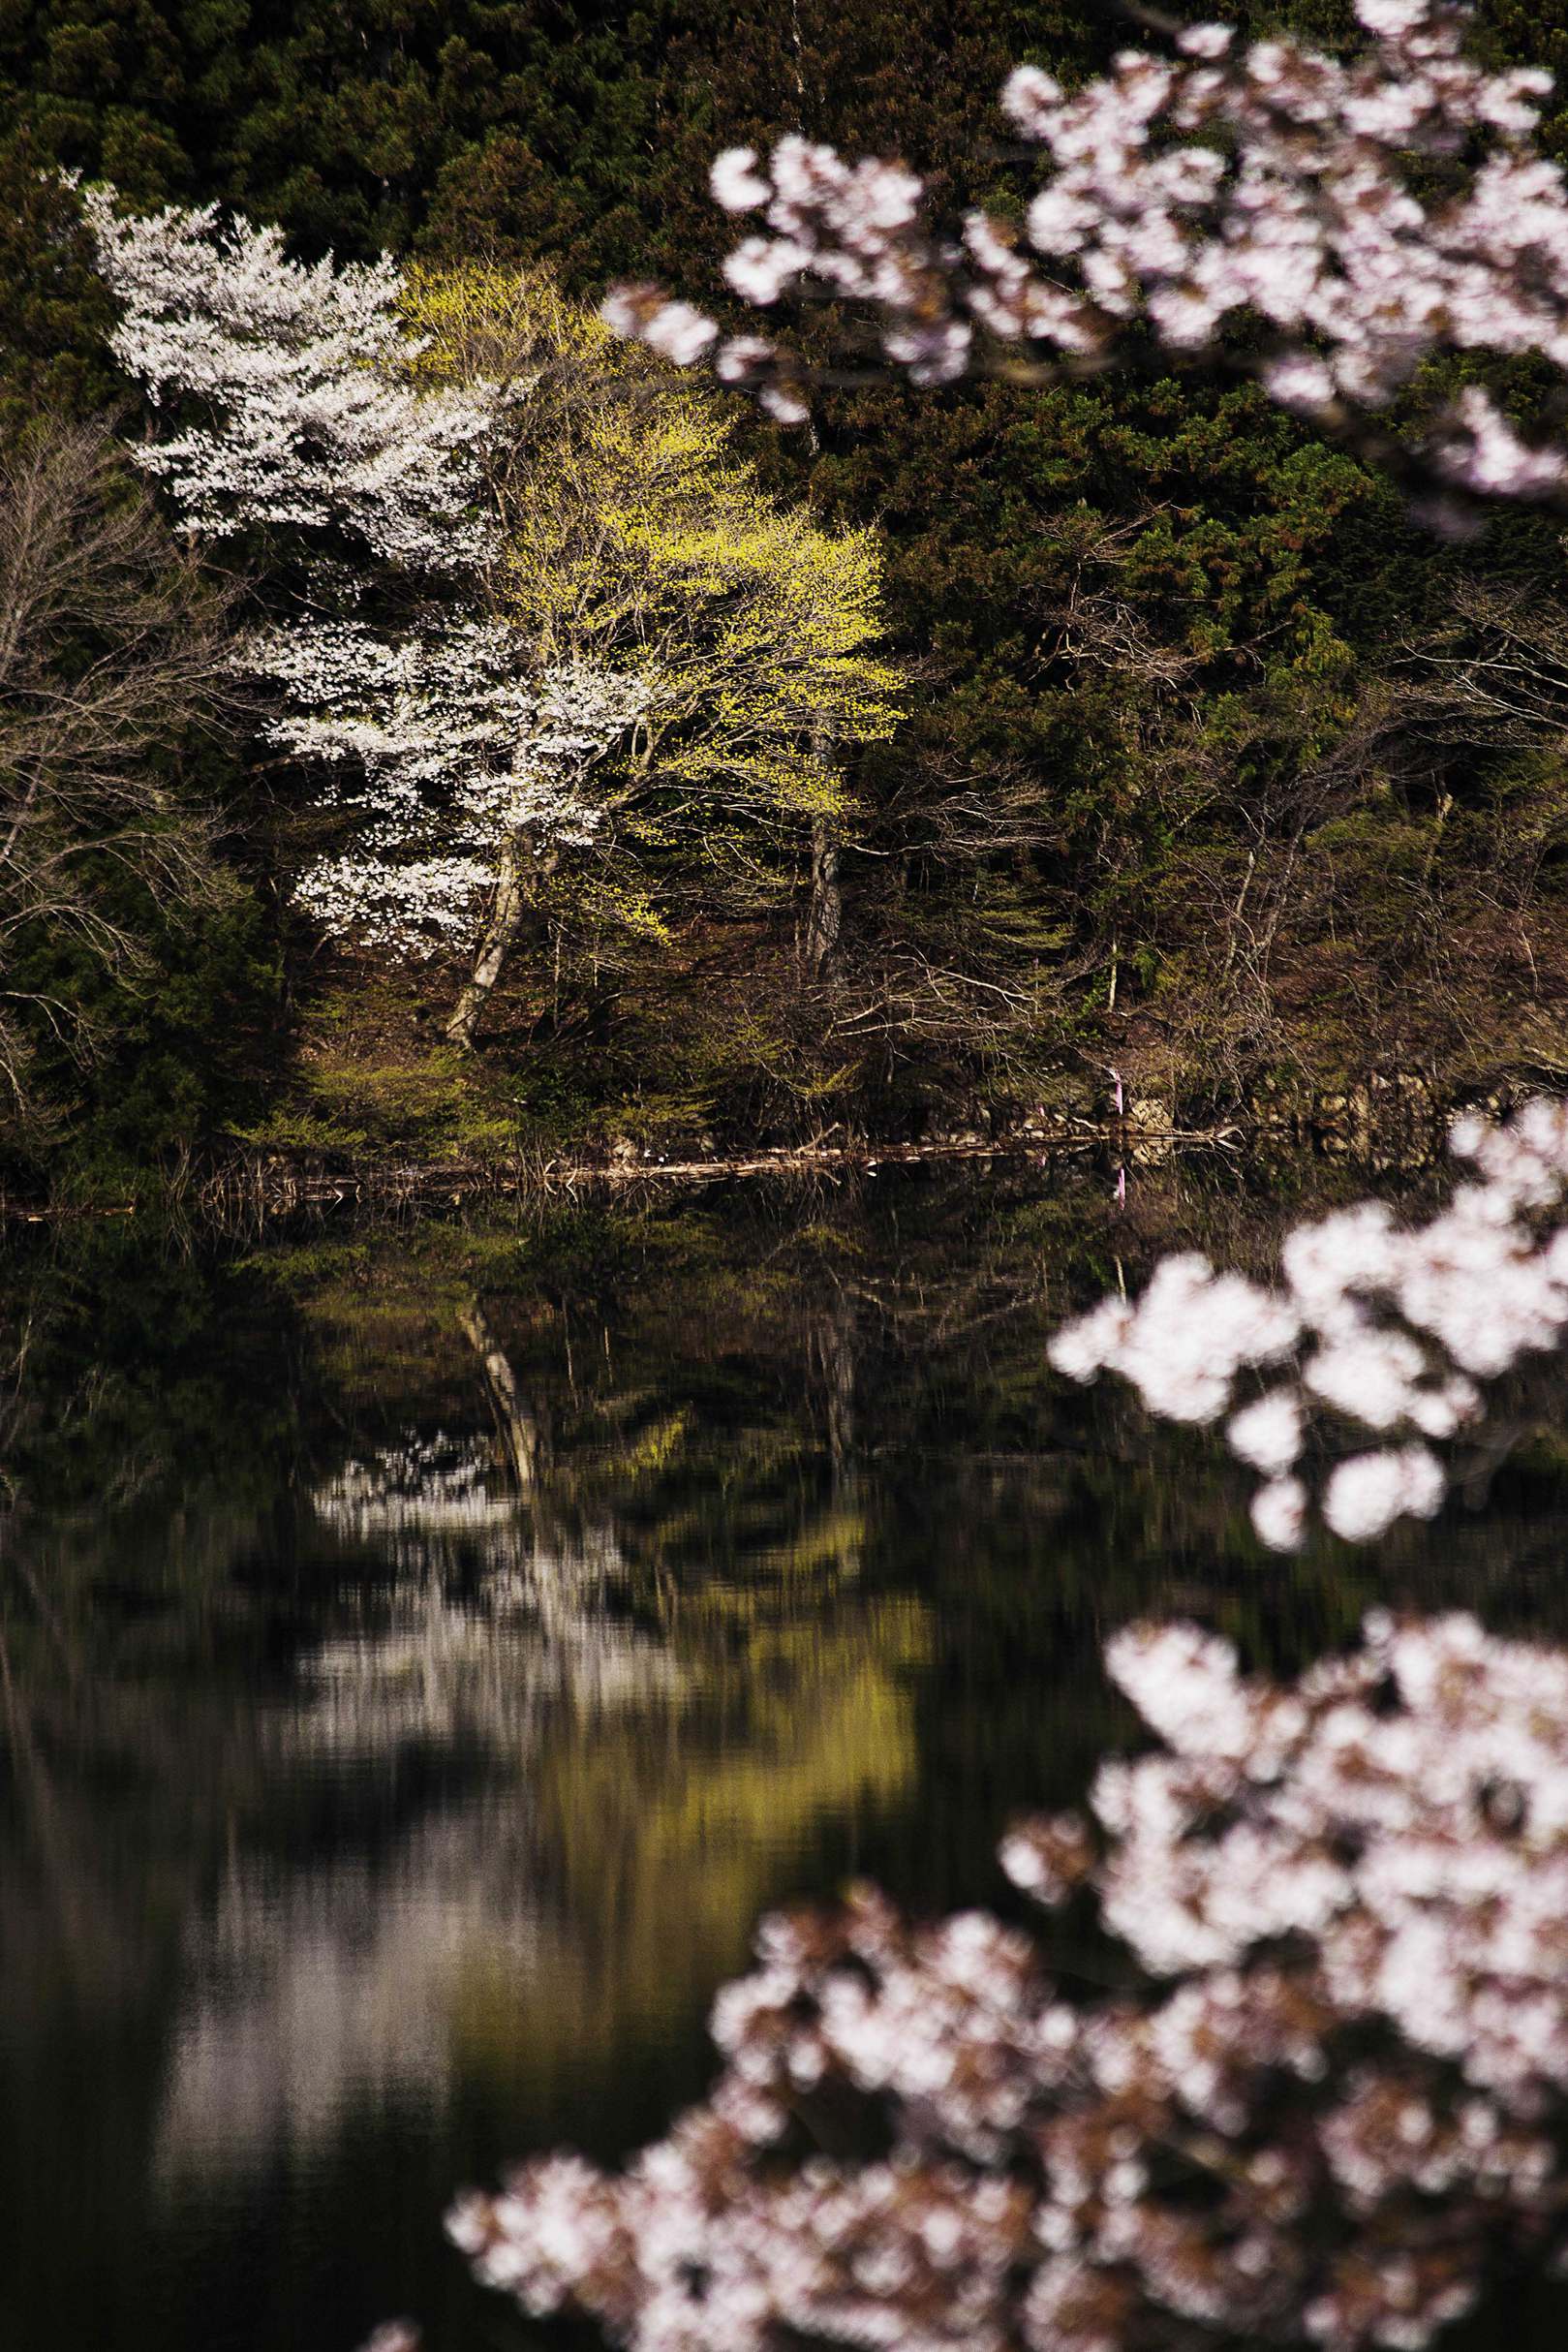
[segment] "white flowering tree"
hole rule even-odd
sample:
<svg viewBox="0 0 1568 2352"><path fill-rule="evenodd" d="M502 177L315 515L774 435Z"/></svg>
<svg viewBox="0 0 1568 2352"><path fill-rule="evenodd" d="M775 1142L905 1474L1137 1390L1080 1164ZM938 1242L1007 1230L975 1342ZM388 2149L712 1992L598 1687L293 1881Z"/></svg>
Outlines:
<svg viewBox="0 0 1568 2352"><path fill-rule="evenodd" d="M492 576L502 549L485 492L504 403L493 386L437 382L417 368L425 345L407 325L402 276L391 263L306 266L289 259L278 231L224 219L215 207L123 217L106 188L82 198L103 270L123 310L113 351L168 430L134 446L135 459L162 482L188 531L207 539L261 534L286 588L279 616L242 637L234 659L263 694L263 738L327 774L326 804L353 826L352 845L310 865L299 879L298 900L329 929L406 957L458 950L473 959L447 1033L466 1046L527 915L529 874L592 838L603 815L592 788L600 763L645 708L650 684L642 673L574 663L540 665L525 634L498 614Z"/></svg>
<svg viewBox="0 0 1568 2352"><path fill-rule="evenodd" d="M566 851L591 846L606 816L606 802L595 794L596 770L647 707L647 678L581 665L531 668L519 631L505 619L461 608L437 614L393 641L350 619L290 624L253 636L242 649L246 665L284 693L284 705L263 723L266 739L328 771L327 799L353 826L353 847L309 864L299 879L297 898L327 929L407 957L454 950L472 955L472 970L446 1028L452 1040L467 1047L532 906L537 881Z"/></svg>
<svg viewBox="0 0 1568 2352"><path fill-rule="evenodd" d="M1133 48L1071 95L1038 66L1019 67L1001 101L1014 130L1041 152L1047 170L1019 222L976 210L948 230L931 219L923 181L893 162L848 158L796 135L719 156L711 184L721 205L757 220L723 264L730 291L766 309L794 294L825 295L868 313L879 360L933 385L980 367L1027 381L1105 368L1150 338L1168 355L1223 358L1256 373L1275 399L1432 491L1568 503L1568 456L1552 430L1523 436L1479 385L1427 411L1423 436L1394 435L1378 419L1440 351L1532 358L1568 370L1568 191L1562 170L1529 143L1552 77L1531 68L1491 74L1463 53L1468 13L1445 0L1355 0L1368 47L1346 63L1283 35L1246 46L1217 22L1178 29L1170 56ZM621 288L605 307L612 324L688 364L704 361L788 422L804 419L811 376L797 356L770 336L726 334L692 305L646 286Z"/></svg>
<svg viewBox="0 0 1568 2352"><path fill-rule="evenodd" d="M163 426L132 452L161 481L193 534L261 539L275 617L247 635L235 658L263 694L265 740L327 775L326 804L350 838L300 877L299 900L330 929L402 956L463 951L472 965L446 1033L465 1047L520 934L576 898L648 934L662 930L637 868L660 864L731 876L731 898L788 887L795 837L839 819L845 797L822 745L845 752L892 727L894 673L868 651L880 630L877 556L872 533L834 535L774 506L692 387L639 378L599 322L515 273L481 268L404 279L393 266L293 263L276 232L205 210L125 219L101 188L84 198L102 266L123 309L113 347Z"/></svg>
<svg viewBox="0 0 1568 2352"><path fill-rule="evenodd" d="M101 269L122 310L110 346L125 374L142 387L159 430L134 448L137 462L165 485L186 528L210 540L241 532L304 533L309 552L377 560L418 574L462 573L483 560L489 537L478 518L482 449L493 426L494 403L481 387L416 387L410 371L419 350L399 310L403 278L393 263L303 265L288 257L280 231L223 216L217 207L169 207L143 217L121 214L112 188L85 188L81 201Z"/></svg>

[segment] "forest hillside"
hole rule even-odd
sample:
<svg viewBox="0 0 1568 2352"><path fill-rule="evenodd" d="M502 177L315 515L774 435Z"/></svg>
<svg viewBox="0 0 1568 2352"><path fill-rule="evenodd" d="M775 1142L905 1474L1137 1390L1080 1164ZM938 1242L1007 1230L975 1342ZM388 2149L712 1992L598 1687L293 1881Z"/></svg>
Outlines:
<svg viewBox="0 0 1568 2352"><path fill-rule="evenodd" d="M1078 383L843 384L789 424L606 335L597 306L617 279L655 279L710 303L732 227L707 194L713 155L789 131L910 163L945 208L1018 201L1019 154L996 96L1020 60L1073 83L1146 35L1099 0L596 5L406 0L57 0L9 9L0 29L0 613L10 666L0 727L11 838L0 871L0 1119L9 1190L89 1188L242 1152L325 1165L732 1147L839 1132L911 1137L1105 1114L1115 1083L1182 1121L1320 1103L1374 1080L1451 1099L1568 1069L1568 608L1557 522L1521 510L1458 537L1432 531L1384 471L1317 437L1234 370L1161 356ZM443 524L414 556L359 511L184 505L176 463L131 465L122 449L183 425L193 380L154 352L159 261L133 224L172 205L211 336L232 333L233 271L264 271L355 367L390 354L384 396L449 416L506 385L508 457L477 496L493 531L455 625L442 601ZM544 666L527 708L541 830L527 856L487 863L475 847L507 714L500 673L521 631ZM1563 64L1568 16L1487 0L1474 38L1489 63ZM1348 8L1241 9L1245 29L1348 40ZM484 894L478 944L459 940L462 894ZM1540 144L1568 154L1568 114L1552 101ZM812 349L834 347L832 307L803 328ZM1527 364L1489 377L1529 398ZM636 708L601 684L636 671ZM330 585L357 563L353 611Z"/></svg>

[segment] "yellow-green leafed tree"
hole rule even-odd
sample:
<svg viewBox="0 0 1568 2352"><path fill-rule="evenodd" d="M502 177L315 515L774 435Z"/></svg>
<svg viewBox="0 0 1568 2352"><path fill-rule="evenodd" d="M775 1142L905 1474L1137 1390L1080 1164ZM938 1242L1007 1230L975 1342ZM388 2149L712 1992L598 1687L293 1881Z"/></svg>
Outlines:
<svg viewBox="0 0 1568 2352"><path fill-rule="evenodd" d="M516 631L520 664L538 672L621 672L644 685L637 718L592 774L592 821L576 843L526 833L508 845L476 963L449 1032L466 1044L514 943L545 904L603 940L618 927L661 938L687 913L746 912L790 888L803 854L811 853L817 883L806 953L818 964L833 945L837 845L852 822L842 764L858 745L889 735L896 722L899 675L877 650L882 628L880 553L874 532L832 533L766 497L709 390L611 336L593 313L566 299L546 278L488 267L414 275L407 293L411 324L426 344L415 366L427 382L502 385L502 426L488 481L503 551L488 576L495 616Z"/></svg>

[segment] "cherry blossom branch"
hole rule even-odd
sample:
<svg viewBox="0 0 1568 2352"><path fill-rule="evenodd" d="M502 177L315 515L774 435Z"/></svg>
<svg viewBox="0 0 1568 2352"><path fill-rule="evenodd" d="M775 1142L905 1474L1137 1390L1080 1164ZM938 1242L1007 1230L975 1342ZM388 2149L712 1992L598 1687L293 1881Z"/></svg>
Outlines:
<svg viewBox="0 0 1568 2352"><path fill-rule="evenodd" d="M1273 1288L1214 1270L1203 1256L1186 1253L1164 1259L1136 1303L1114 1296L1058 1334L1049 1349L1055 1367L1080 1381L1110 1369L1130 1380L1155 1414L1193 1425L1226 1420L1230 1450L1265 1476L1251 1506L1256 1532L1273 1549L1294 1549L1303 1539L1315 1504L1302 1471L1312 1437L1349 1428L1373 1432L1388 1442L1339 1460L1321 1480L1316 1505L1330 1530L1351 1541L1370 1541L1401 1516L1431 1517L1446 1493L1446 1470L1431 1446L1471 1425L1482 1409L1481 1381L1498 1377L1529 1353L1557 1346L1568 1324L1568 1223L1540 1232L1541 1217L1568 1192L1568 1103L1534 1099L1504 1128L1464 1117L1451 1130L1451 1150L1475 1172L1426 1224L1400 1229L1387 1206L1371 1201L1293 1229L1280 1250L1282 1284Z"/></svg>
<svg viewBox="0 0 1568 2352"><path fill-rule="evenodd" d="M264 723L263 739L323 769L329 781L323 802L354 822L353 848L308 865L297 882L297 901L329 930L415 957L474 945L495 886L498 845L518 836L558 849L592 845L609 813L608 797L594 791L595 772L605 756L649 710L653 688L647 676L563 665L539 672L523 660L519 632L506 620L461 607L429 613L394 642L351 620L300 618L243 641L241 665L284 692L285 704Z"/></svg>
<svg viewBox="0 0 1568 2352"><path fill-rule="evenodd" d="M492 427L494 404L481 391L415 389L408 373L421 347L402 319L400 271L385 256L374 264L298 263L288 258L280 231L221 215L218 206L124 215L112 189L99 184L81 191L83 212L104 276L123 310L110 345L121 366L177 429L133 447L135 460L164 483L189 531L219 538L248 528L346 534L383 561L446 574L473 564L486 550L483 529L468 511L477 491L477 449Z"/></svg>
<svg viewBox="0 0 1568 2352"><path fill-rule="evenodd" d="M1109 1670L1161 1747L1101 1767L1088 1812L1021 1824L1002 1844L1002 1867L1037 1903L1088 1901L1142 1972L1141 1990L1082 2001L1062 1990L1034 1938L979 1911L914 1926L868 1887L838 1912L765 1921L753 1974L720 1993L712 2021L724 2067L713 2094L618 2175L560 2153L518 2167L498 2195L465 2195L447 2224L480 2276L534 2314L584 2313L630 2352L780 2352L800 2343L937 2352L1183 2352L1242 2340L1416 2352L1469 2307L1498 2254L1558 2255L1568 2234L1562 2134L1568 2078L1568 1654L1491 1638L1467 1617L1400 1625L1369 1618L1359 1650L1284 1687L1243 1678L1231 1648L1189 1625L1132 1626L1108 1645ZM809 2126L830 2117L832 2156L813 2149Z"/></svg>
<svg viewBox="0 0 1568 2352"><path fill-rule="evenodd" d="M929 219L924 182L902 167L786 136L770 150L727 149L712 167L713 195L726 210L758 216L723 267L729 291L761 309L813 293L854 307L873 322L881 362L933 386L976 370L1036 379L1122 363L1150 344L1166 360L1219 356L1258 377L1276 401L1419 484L1463 500L1519 499L1568 509L1568 457L1554 441L1522 436L1478 384L1428 410L1413 440L1377 421L1442 351L1541 359L1568 371L1568 194L1561 170L1529 144L1552 77L1530 68L1490 74L1463 53L1466 12L1442 0L1357 0L1367 50L1343 63L1287 37L1240 46L1229 27L1207 22L1177 29L1171 58L1129 49L1073 95L1037 66L1018 67L1001 93L1006 115L1048 165L1022 224L973 210L951 234ZM604 306L609 323L685 365L703 363L786 422L804 421L814 370L771 337L729 334L691 304L645 286L618 288Z"/></svg>

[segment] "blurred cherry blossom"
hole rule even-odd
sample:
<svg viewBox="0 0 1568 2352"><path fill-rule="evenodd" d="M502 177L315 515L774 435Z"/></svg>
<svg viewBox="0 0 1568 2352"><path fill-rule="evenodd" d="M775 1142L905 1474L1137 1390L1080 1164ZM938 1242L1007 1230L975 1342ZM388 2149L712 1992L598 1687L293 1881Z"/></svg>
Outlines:
<svg viewBox="0 0 1568 2352"><path fill-rule="evenodd" d="M1444 0L1356 0L1365 50L1342 62L1289 35L1243 44L1221 23L1188 25L1168 56L1130 47L1074 93L1033 64L1016 69L1000 96L1014 132L1041 152L1046 174L1019 221L976 211L951 230L930 218L924 183L893 161L848 158L792 132L763 155L751 146L725 150L712 167L712 194L727 212L758 216L723 267L729 291L763 308L795 294L823 294L868 312L879 357L922 384L947 383L977 363L1014 374L1028 353L1049 367L1094 368L1122 356L1139 333L1179 354L1229 348L1281 404L1354 439L1440 349L1568 362L1568 193L1561 169L1529 144L1553 77L1532 68L1491 73L1464 53L1468 12ZM1568 465L1561 449L1522 436L1479 385L1430 414L1420 460L1430 478L1471 497L1559 498ZM605 317L689 365L703 359L789 418L805 417L804 365L776 342L722 335L716 324L651 286L628 286L611 295ZM1378 453L1408 464L1411 449L1382 435Z"/></svg>
<svg viewBox="0 0 1568 2352"><path fill-rule="evenodd" d="M1536 1099L1504 1127L1466 1117L1452 1129L1451 1151L1475 1173L1426 1224L1402 1228L1385 1204L1369 1201L1293 1229L1280 1250L1282 1284L1270 1288L1214 1269L1197 1253L1164 1259L1136 1302L1113 1296L1058 1334L1049 1350L1057 1369L1083 1382L1109 1369L1131 1381L1153 1412L1182 1422L1212 1423L1230 1411L1244 1382L1262 1386L1225 1424L1230 1449L1266 1477L1251 1505L1255 1530L1272 1549L1295 1549L1307 1528L1311 1499L1299 1473L1314 1435L1331 1439L1347 1425L1398 1441L1337 1461L1322 1479L1320 1513L1332 1531L1352 1541L1373 1540L1403 1515L1430 1518L1442 1503L1447 1475L1427 1441L1451 1439L1480 1416L1482 1380L1501 1375L1528 1353L1556 1346L1568 1325L1568 1226L1543 1226L1543 1216L1568 1192L1568 1104Z"/></svg>
<svg viewBox="0 0 1568 2352"><path fill-rule="evenodd" d="M753 1974L720 1993L712 2021L724 2066L711 2097L617 2176L562 2153L519 2166L497 2196L465 2195L448 2223L480 2276L536 2314L582 2312L631 2352L780 2352L796 2342L962 2352L1155 2352L1240 2339L1415 2352L1475 2303L1487 2266L1511 2252L1542 2260L1568 2237L1562 2132L1568 2085L1568 1654L1491 1638L1468 1617L1401 1624L1370 1617L1358 1651L1282 1686L1243 1677L1231 1648L1190 1625L1132 1626L1109 1643L1109 1670L1162 1745L1100 1769L1088 1814L1022 1823L1001 1847L1004 1870L1037 1903L1089 1902L1126 1958L1127 1991L1088 1996L1054 1978L1033 1937L980 1912L912 1925L868 1888L835 1913L768 1919Z"/></svg>

